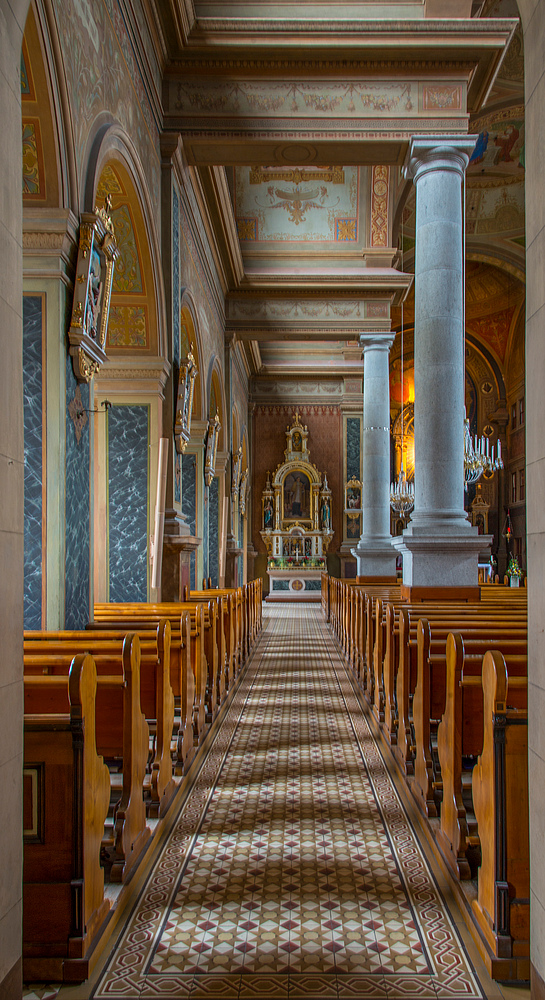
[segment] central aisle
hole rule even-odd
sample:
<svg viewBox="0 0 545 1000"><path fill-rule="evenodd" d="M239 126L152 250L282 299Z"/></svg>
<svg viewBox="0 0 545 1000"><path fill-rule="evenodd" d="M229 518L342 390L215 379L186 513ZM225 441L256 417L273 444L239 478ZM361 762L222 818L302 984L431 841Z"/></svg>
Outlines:
<svg viewBox="0 0 545 1000"><path fill-rule="evenodd" d="M141 895L129 923L92 996L160 997L283 998L300 997L469 998L483 995L363 715L350 680L325 625L319 605L265 605L264 631L186 805Z"/></svg>

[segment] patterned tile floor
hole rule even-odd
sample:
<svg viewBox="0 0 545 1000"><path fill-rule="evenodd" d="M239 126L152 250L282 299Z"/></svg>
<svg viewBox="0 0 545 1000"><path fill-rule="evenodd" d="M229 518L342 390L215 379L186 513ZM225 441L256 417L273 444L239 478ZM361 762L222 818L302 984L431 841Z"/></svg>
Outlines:
<svg viewBox="0 0 545 1000"><path fill-rule="evenodd" d="M264 631L189 798L143 889L121 938L88 996L101 1000L112 997L247 1000L258 998L369 998L434 1000L483 997L483 992L362 713L350 681L316 605L274 605L266 608ZM41 995L36 986L26 997Z"/></svg>

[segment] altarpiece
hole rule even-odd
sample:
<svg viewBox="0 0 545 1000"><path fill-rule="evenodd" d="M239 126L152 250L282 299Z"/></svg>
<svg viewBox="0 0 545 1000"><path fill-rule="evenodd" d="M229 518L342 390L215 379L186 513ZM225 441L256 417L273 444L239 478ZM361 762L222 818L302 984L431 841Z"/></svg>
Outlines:
<svg viewBox="0 0 545 1000"><path fill-rule="evenodd" d="M267 572L271 594L289 591L292 596L304 596L307 591L320 591L321 572L326 569L326 553L334 533L332 529L332 497L326 475L322 475L311 461L308 446L308 427L301 423L297 412L286 430L285 462L278 466L272 478L268 473L266 486L262 494L262 525L261 536L267 548L268 560Z"/></svg>

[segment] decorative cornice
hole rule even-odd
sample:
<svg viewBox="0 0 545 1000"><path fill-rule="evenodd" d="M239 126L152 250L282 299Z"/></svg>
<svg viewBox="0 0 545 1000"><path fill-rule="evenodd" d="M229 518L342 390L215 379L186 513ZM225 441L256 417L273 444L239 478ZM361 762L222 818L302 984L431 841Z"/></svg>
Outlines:
<svg viewBox="0 0 545 1000"><path fill-rule="evenodd" d="M170 364L166 359L154 357L136 359L132 356L126 359L120 356L110 356L109 360L104 364L95 380L96 391L101 393L110 392L122 393L126 392L157 393L162 397L170 372Z"/></svg>
<svg viewBox="0 0 545 1000"><path fill-rule="evenodd" d="M407 37L414 35L414 42L426 35L454 36L467 44L475 38L507 33L509 37L518 25L518 18L489 18L482 20L464 19L463 27L458 19L421 19L415 24L414 20L374 19L321 20L299 19L268 19L203 17L197 20L192 40L194 42L200 31L207 35L211 32L220 33L236 32L238 36L255 32L261 37L266 33L271 33L277 38L293 33L328 35L333 34L338 35L359 33L363 36L386 40L391 48L398 41L406 41Z"/></svg>
<svg viewBox="0 0 545 1000"><path fill-rule="evenodd" d="M175 77L178 72L186 74L202 71L208 74L215 72L219 73L236 71L244 73L260 73L268 71L289 72L295 75L303 75L309 72L339 73L364 72L405 71L409 73L470 72L474 66L474 60L402 59L327 59L299 59L286 57L222 58L212 56L195 56L189 52L183 59L171 61L169 77Z"/></svg>

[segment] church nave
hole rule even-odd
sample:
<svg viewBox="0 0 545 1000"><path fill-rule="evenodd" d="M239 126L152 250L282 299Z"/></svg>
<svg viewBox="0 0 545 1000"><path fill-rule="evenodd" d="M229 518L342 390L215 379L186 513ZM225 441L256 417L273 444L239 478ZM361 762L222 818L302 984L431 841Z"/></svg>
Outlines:
<svg viewBox="0 0 545 1000"><path fill-rule="evenodd" d="M443 998L501 997L502 989L488 978L478 958L474 967L467 955L475 952L459 914L447 909L448 888L434 864L429 864L380 751L370 731L353 686L317 605L265 605L263 631L182 809L136 898L130 918L104 966L89 983L60 989L59 998L164 998L171 997L274 998ZM56 990L31 986L25 998L56 996Z"/></svg>

